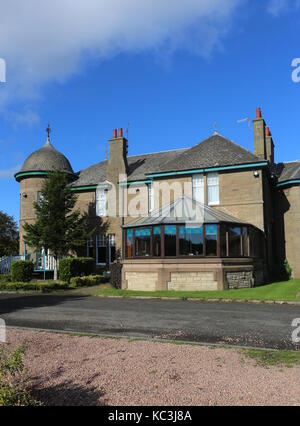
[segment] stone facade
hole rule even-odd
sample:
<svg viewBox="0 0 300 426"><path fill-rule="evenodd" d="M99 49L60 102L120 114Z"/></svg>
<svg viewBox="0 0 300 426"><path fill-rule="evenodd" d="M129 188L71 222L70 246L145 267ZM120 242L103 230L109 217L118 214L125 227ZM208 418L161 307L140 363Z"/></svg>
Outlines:
<svg viewBox="0 0 300 426"><path fill-rule="evenodd" d="M233 289L250 288L254 286L254 282L253 273L249 271L242 271L240 272L227 272L226 274L226 278L228 289Z"/></svg>

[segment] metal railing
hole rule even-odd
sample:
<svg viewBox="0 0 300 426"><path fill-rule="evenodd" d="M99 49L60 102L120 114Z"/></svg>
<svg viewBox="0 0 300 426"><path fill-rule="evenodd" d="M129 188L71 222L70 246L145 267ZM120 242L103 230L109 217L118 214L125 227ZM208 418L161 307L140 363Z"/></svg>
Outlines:
<svg viewBox="0 0 300 426"><path fill-rule="evenodd" d="M0 258L0 274L9 274L10 272L11 263L14 261L22 260L23 258L23 256L11 256L9 257L4 257Z"/></svg>

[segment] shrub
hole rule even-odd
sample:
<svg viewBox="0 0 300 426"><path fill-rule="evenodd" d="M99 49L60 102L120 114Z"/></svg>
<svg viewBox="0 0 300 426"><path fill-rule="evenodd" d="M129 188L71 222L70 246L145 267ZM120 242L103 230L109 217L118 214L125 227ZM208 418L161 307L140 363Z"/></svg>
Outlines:
<svg viewBox="0 0 300 426"><path fill-rule="evenodd" d="M290 279L292 275L292 269L287 259L285 259L284 264L284 271L287 278Z"/></svg>
<svg viewBox="0 0 300 426"><path fill-rule="evenodd" d="M92 276L78 277L71 278L70 282L70 286L73 287L86 287L98 285L105 283L107 280L105 277L97 275L90 275Z"/></svg>
<svg viewBox="0 0 300 426"><path fill-rule="evenodd" d="M90 258L68 258L60 260L59 265L59 278L65 282L70 283L71 278L77 277L88 276L93 272L94 268L94 259Z"/></svg>
<svg viewBox="0 0 300 426"><path fill-rule="evenodd" d="M110 270L110 282L111 286L117 289L121 289L122 287L122 265L121 263L117 261L112 264Z"/></svg>
<svg viewBox="0 0 300 426"><path fill-rule="evenodd" d="M0 350L0 406L23 406L42 405L33 399L28 389L28 383L29 379L23 364L23 358L25 350L25 346L21 346L13 352L9 353L3 350Z"/></svg>
<svg viewBox="0 0 300 426"><path fill-rule="evenodd" d="M0 277L0 283L3 282L9 282L11 281L11 277L10 274L1 274Z"/></svg>
<svg viewBox="0 0 300 426"><path fill-rule="evenodd" d="M68 289L69 287L68 283L57 281L33 281L28 283L16 282L0 282L0 291L38 291L45 292L53 290L61 290Z"/></svg>
<svg viewBox="0 0 300 426"><path fill-rule="evenodd" d="M11 278L13 282L30 282L32 278L34 270L34 265L32 261L16 261L11 263Z"/></svg>

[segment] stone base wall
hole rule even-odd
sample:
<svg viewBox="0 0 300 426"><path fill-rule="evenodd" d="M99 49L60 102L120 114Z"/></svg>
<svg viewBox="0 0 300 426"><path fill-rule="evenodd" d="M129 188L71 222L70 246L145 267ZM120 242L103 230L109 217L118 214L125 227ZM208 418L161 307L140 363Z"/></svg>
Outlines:
<svg viewBox="0 0 300 426"><path fill-rule="evenodd" d="M214 273L198 272L186 272L180 273L176 272L171 274L171 280L168 284L168 290L183 291L213 291L218 290L218 283L214 277Z"/></svg>
<svg viewBox="0 0 300 426"><path fill-rule="evenodd" d="M254 284L253 275L252 271L237 271L233 272L227 272L226 275L226 279L228 287L228 289L237 289L248 288L252 288Z"/></svg>
<svg viewBox="0 0 300 426"><path fill-rule="evenodd" d="M125 279L127 283L127 290L142 291L155 291L157 288L158 277L158 273L144 272L126 272L125 275Z"/></svg>

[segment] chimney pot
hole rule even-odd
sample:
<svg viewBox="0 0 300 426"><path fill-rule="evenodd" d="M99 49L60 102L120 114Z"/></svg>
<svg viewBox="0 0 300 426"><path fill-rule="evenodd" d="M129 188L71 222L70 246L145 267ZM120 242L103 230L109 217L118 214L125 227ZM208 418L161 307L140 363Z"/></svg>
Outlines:
<svg viewBox="0 0 300 426"><path fill-rule="evenodd" d="M119 138L123 138L123 129L121 128L119 128L118 135Z"/></svg>
<svg viewBox="0 0 300 426"><path fill-rule="evenodd" d="M262 118L262 112L260 107L259 106L256 110L256 118L258 119Z"/></svg>
<svg viewBox="0 0 300 426"><path fill-rule="evenodd" d="M265 132L266 130L266 135L267 137L271 136L271 132L269 127L266 127Z"/></svg>
<svg viewBox="0 0 300 426"><path fill-rule="evenodd" d="M113 132L113 139L116 139L117 137L117 129L114 129Z"/></svg>

